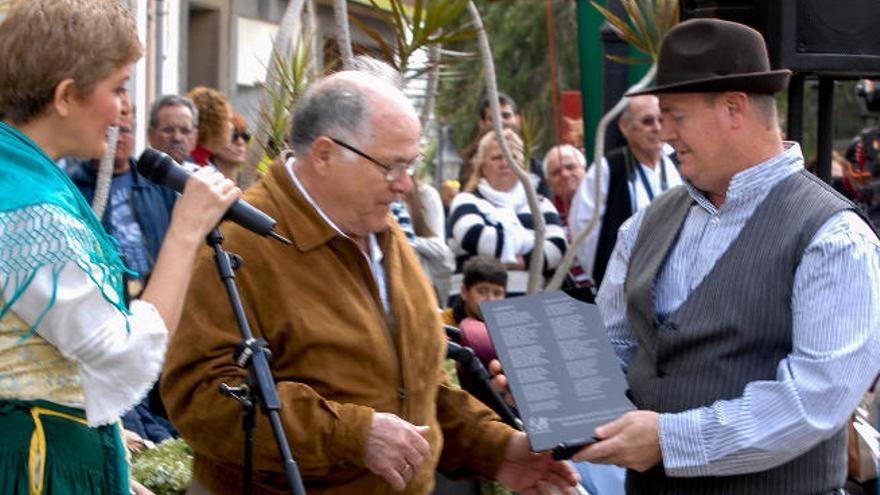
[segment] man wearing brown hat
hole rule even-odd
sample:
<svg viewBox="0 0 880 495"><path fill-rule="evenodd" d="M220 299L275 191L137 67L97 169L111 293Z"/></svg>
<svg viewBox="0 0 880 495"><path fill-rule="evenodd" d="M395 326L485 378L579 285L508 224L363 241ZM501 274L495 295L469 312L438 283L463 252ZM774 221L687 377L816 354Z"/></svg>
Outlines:
<svg viewBox="0 0 880 495"><path fill-rule="evenodd" d="M744 25L704 18L681 23L671 31L661 45L656 86L641 93L657 94L664 117L662 138L675 148L686 184L663 195L622 225L598 299L603 318L627 374L630 396L638 410L594 430L598 441L582 450L575 459L627 466L627 492L667 494L814 494L841 493L846 473L846 420L880 368L880 304L880 240L853 205L805 172L799 144L781 141L777 131L774 94L786 87L790 71L770 69L762 35Z"/></svg>

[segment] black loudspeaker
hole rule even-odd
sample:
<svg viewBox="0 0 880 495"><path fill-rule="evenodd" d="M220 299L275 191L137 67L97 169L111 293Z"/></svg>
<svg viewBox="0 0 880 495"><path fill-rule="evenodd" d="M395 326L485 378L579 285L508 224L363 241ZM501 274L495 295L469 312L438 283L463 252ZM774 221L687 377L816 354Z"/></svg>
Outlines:
<svg viewBox="0 0 880 495"><path fill-rule="evenodd" d="M682 19L698 17L714 17L744 23L760 31L766 40L773 69L786 68L797 72L842 78L865 77L880 78L880 1L876 0L681 0Z"/></svg>

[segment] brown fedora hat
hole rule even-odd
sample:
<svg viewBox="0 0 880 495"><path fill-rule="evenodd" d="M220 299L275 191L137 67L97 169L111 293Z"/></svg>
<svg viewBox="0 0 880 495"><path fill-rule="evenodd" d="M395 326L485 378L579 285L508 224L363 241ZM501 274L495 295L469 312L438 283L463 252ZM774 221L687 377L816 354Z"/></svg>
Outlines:
<svg viewBox="0 0 880 495"><path fill-rule="evenodd" d="M677 25L669 31L663 40L660 48L655 86L639 91L627 93L626 96L668 93L709 93L729 91L742 91L748 93L773 94L786 88L791 74L790 70L771 70L766 46L763 37L758 31L739 23L707 18L688 20Z"/></svg>

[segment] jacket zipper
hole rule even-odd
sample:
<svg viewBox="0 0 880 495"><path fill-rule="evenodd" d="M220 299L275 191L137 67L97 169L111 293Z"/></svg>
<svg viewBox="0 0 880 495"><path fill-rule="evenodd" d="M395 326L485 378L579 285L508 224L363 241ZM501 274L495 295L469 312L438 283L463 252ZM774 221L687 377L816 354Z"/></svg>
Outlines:
<svg viewBox="0 0 880 495"><path fill-rule="evenodd" d="M386 339L392 352L391 353L395 363L395 368L397 372L397 393L401 417L404 417L404 404L406 397L406 390L403 378L403 372L398 349L394 341L394 336L390 327L390 323L380 300L374 297L371 285L375 290L375 294L381 299L376 281L368 262L364 259L362 263L367 263L366 269L369 275L369 281L366 289L368 297L372 303L374 311L377 313L384 327ZM360 253L360 248L352 241L355 245L355 247ZM360 256L364 257L362 251Z"/></svg>

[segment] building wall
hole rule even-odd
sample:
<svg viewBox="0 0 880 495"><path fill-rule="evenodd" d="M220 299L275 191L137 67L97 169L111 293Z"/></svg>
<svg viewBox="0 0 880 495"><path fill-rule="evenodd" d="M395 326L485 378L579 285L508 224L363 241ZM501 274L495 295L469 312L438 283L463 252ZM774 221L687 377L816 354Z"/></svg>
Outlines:
<svg viewBox="0 0 880 495"><path fill-rule="evenodd" d="M136 152L140 152L146 144L146 132L150 106L157 97L167 93L184 94L197 84L215 87L228 95L235 110L245 115L252 128L257 121L261 86L252 84L239 84L236 77L240 58L248 51L248 47L238 46L238 31L239 19L243 18L278 24L290 0L119 0L132 9L137 21L138 33L145 47L145 56L135 64L129 86L131 98L137 108L136 137ZM318 32L317 66L322 68L331 62L324 57L325 42L335 39L335 25L332 8L332 0L316 0ZM371 14L371 9L358 2L349 1L349 12L357 16L380 33L390 34L387 28ZM353 44L358 47L375 50L374 42L352 24L351 33Z"/></svg>
<svg viewBox="0 0 880 495"><path fill-rule="evenodd" d="M238 66L243 57L248 57L251 47L238 45L240 18L266 22L277 26L288 4L288 0L178 0L180 9L178 34L179 40L178 74L177 91L183 94L199 83L215 87L227 94L235 110L244 115L252 127L258 118L261 92L259 85L237 83ZM331 0L316 2L318 31L315 56L319 67L325 66L329 61L324 60L323 48L326 41L335 38L335 27ZM380 32L387 31L384 25L374 19L369 18L369 9L352 3L349 7L351 13L360 14L362 19ZM374 47L374 43L356 27L351 26L353 44Z"/></svg>

